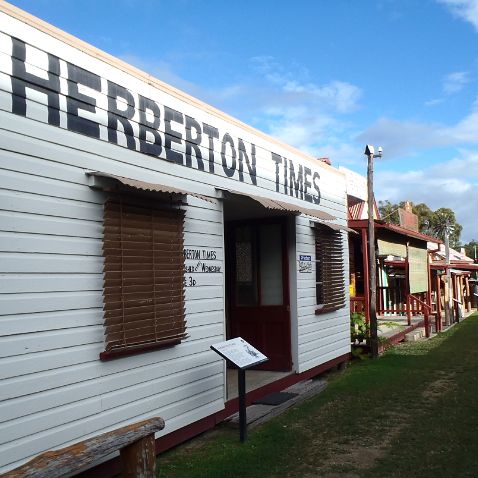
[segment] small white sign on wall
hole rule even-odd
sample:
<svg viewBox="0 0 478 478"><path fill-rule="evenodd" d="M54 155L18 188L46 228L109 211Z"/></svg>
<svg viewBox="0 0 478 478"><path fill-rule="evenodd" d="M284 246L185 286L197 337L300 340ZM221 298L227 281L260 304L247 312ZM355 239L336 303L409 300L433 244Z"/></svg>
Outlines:
<svg viewBox="0 0 478 478"><path fill-rule="evenodd" d="M299 265L298 272L301 273L312 273L312 259L311 255L299 255L299 259L298 263Z"/></svg>

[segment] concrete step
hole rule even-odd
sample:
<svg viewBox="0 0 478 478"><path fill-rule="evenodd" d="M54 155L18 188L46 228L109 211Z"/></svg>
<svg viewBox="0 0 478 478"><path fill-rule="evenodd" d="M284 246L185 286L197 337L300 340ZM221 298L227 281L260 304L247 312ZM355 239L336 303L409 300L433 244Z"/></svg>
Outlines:
<svg viewBox="0 0 478 478"><path fill-rule="evenodd" d="M247 420L247 424L249 428L253 428L280 414L292 406L305 400L319 393L325 389L327 385L325 380L316 378L300 382L285 389L284 392L298 393L298 395L279 405L264 405L260 404L248 406L246 410ZM234 427L239 427L239 414L237 413L227 419L227 423Z"/></svg>
<svg viewBox="0 0 478 478"><path fill-rule="evenodd" d="M405 335L404 340L406 342L411 342L419 340L425 337L426 336L424 327L420 327L420 328L415 329Z"/></svg>

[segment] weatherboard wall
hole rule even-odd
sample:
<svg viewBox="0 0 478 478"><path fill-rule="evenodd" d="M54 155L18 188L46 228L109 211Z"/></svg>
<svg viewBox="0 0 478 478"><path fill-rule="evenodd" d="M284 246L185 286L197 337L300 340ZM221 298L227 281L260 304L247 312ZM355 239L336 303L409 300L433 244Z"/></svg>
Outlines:
<svg viewBox="0 0 478 478"><path fill-rule="evenodd" d="M215 198L217 187L300 203L335 215L342 224L346 219L343 175L203 104L144 75L8 5L0 5L0 447L0 473L37 454L150 416L161 415L166 421L165 434L224 409L224 364L209 348L211 344L225 339L224 304L224 231L221 201L208 202L187 196L184 248L214 251L219 272L193 275L197 285L186 288L186 316L189 338L176 347L103 362L98 357L104 346L102 302L102 225L105 194L88 187L85 171L94 170L154 183L162 183ZM312 300L309 289L297 288L298 366L300 372L341 354L342 348L335 350L339 333L321 341L312 333L322 334L323 317L313 322L309 310ZM123 88L134 103L132 118L110 122L108 93L111 82ZM310 169L311 193L320 188L320 198L283 183L285 165ZM141 153L141 118L150 125L157 121L159 127L142 138L151 144L159 136L162 148L153 155ZM311 251L312 229L300 218L297 223L297 250ZM58 91L39 90L11 75L23 68L25 79L38 78L60 86ZM140 96L156 102L159 118L139 109ZM184 128L188 117L194 119L203 131L201 139ZM166 106L180 114L170 122L169 141L165 135ZM325 350L310 355L305 342L307 336ZM89 72L85 74L99 89L83 85L77 67ZM211 144L204 125L211 125L218 130L218 139ZM116 109L129 108L119 96L115 100ZM341 320L341 314L331 314L328 325ZM188 133L198 144L187 146ZM72 87L73 77L81 83ZM11 58L17 44L17 58ZM52 80L57 66L59 75Z"/></svg>
<svg viewBox="0 0 478 478"><path fill-rule="evenodd" d="M312 257L312 273L301 273L297 267L296 297L297 315L297 372L302 373L326 362L349 353L350 349L350 321L349 294L347 285L348 277L348 241L346 232L341 232L342 238L345 296L345 307L335 311L316 315L317 303L316 294L315 237L316 231L310 224L310 220L303 216L299 216L296 221L296 249L297 263L300 255L306 255Z"/></svg>
<svg viewBox="0 0 478 478"><path fill-rule="evenodd" d="M165 434L223 409L224 400L222 360L209 350L210 344L224 339L223 274L187 274L197 280L197 287L186 287L186 316L189 338L174 348L103 362L98 359L103 347L102 282L102 218L105 195L87 188L84 169L98 169L97 151L93 144L84 144L84 151L72 151L69 146L72 133L46 126L41 140L29 137L29 131L40 126L25 118L8 117L2 111L0 121L9 125L9 130L0 132L2 175L0 235L2 274L0 278L0 356L0 464L8 467L29 456L148 416L161 415L168 423ZM212 204L189 197L185 223L185 248L214 250L217 259L209 262L223 268L222 230L222 212L220 203ZM109 159L115 173L127 175L132 171L122 163ZM114 146L105 145L117 159L122 159Z"/></svg>

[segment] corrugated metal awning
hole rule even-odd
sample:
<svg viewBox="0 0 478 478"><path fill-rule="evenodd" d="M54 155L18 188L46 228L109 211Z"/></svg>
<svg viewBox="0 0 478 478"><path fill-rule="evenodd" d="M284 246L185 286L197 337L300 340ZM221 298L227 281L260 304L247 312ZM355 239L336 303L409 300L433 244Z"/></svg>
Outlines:
<svg viewBox="0 0 478 478"><path fill-rule="evenodd" d="M336 231L344 231L350 233L358 234L358 232L346 226L339 225L334 223L322 221L310 221L310 225L311 227L315 227L317 225L321 225L329 228Z"/></svg>
<svg viewBox="0 0 478 478"><path fill-rule="evenodd" d="M328 221L331 220L336 220L337 218L325 212L301 206L288 202L263 197L263 196L254 195L228 189L216 188L217 191L245 197L249 198L257 202L267 209L271 209L281 211L297 214L305 214L319 219Z"/></svg>
<svg viewBox="0 0 478 478"><path fill-rule="evenodd" d="M190 195L205 201L214 203L213 199L203 195L177 188L161 183L151 183L130 178L97 171L86 171L86 175L90 178L108 178L117 181L122 184L136 189L140 189L146 191L183 195ZM102 184L92 182L91 182L89 187L95 187L103 190Z"/></svg>

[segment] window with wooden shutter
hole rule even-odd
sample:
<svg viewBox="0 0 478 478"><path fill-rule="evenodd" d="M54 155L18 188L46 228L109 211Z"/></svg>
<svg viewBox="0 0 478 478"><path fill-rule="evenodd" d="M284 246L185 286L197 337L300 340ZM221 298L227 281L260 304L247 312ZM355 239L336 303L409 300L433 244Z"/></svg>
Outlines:
<svg viewBox="0 0 478 478"><path fill-rule="evenodd" d="M345 306L345 288L342 237L340 232L327 227L318 225L315 230L316 256L316 288L317 308L316 313L323 313L339 309Z"/></svg>
<svg viewBox="0 0 478 478"><path fill-rule="evenodd" d="M183 231L184 211L167 205L163 207L156 201L146 201L124 195L110 198L105 204L104 213L104 307L105 351L99 355L103 360L114 356L138 352L146 349L169 346L180 343L186 336L186 330L184 296L184 278Z"/></svg>

